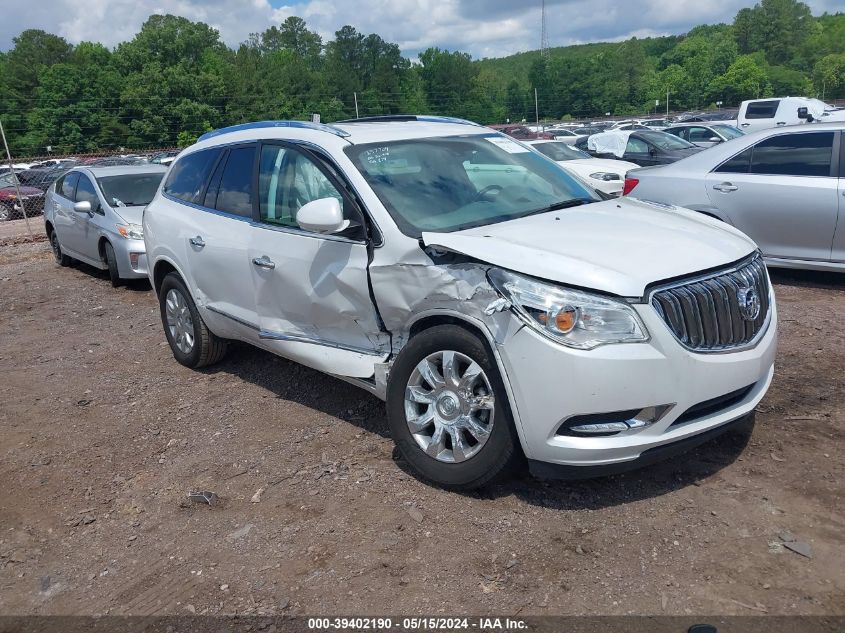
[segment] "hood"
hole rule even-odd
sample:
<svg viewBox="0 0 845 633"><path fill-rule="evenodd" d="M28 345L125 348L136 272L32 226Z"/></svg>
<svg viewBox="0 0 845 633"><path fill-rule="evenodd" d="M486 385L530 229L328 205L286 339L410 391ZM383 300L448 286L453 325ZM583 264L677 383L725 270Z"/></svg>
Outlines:
<svg viewBox="0 0 845 633"><path fill-rule="evenodd" d="M561 283L628 297L641 297L651 283L730 264L753 252L756 246L749 238L726 225L691 211L625 198L601 202L450 233L422 233L422 240L426 246L442 247L517 272Z"/></svg>
<svg viewBox="0 0 845 633"><path fill-rule="evenodd" d="M20 192L22 196L29 196L44 195L43 191L35 187L20 185ZM0 188L0 197L8 198L17 197L17 189L13 186L9 187Z"/></svg>
<svg viewBox="0 0 845 633"><path fill-rule="evenodd" d="M116 214L123 219L125 223L141 225L142 223L143 212L145 208L145 204L141 206L127 206L123 207L119 206L113 206L111 207Z"/></svg>

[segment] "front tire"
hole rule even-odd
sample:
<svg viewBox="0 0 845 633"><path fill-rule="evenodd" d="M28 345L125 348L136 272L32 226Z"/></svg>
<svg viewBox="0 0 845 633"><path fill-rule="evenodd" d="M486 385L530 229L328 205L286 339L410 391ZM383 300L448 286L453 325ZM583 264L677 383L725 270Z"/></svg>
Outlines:
<svg viewBox="0 0 845 633"><path fill-rule="evenodd" d="M161 317L167 339L175 359L184 366L195 369L219 362L225 355L227 346L226 341L213 334L204 323L188 290L181 278L175 272L171 272L163 279L159 295Z"/></svg>
<svg viewBox="0 0 845 633"><path fill-rule="evenodd" d="M119 271L117 261L114 250L111 244L106 241L103 248L105 263L107 264L111 285L116 288L122 284L122 281L119 275Z"/></svg>
<svg viewBox="0 0 845 633"><path fill-rule="evenodd" d="M464 328L454 325L442 325L427 330L412 338L402 351L391 369L387 395L388 420L392 436L402 456L421 477L447 488L463 491L477 488L501 478L513 470L521 454L505 388L495 362L482 340Z"/></svg>
<svg viewBox="0 0 845 633"><path fill-rule="evenodd" d="M14 216L14 212L13 208L8 205L4 203L0 203L0 222L13 220Z"/></svg>

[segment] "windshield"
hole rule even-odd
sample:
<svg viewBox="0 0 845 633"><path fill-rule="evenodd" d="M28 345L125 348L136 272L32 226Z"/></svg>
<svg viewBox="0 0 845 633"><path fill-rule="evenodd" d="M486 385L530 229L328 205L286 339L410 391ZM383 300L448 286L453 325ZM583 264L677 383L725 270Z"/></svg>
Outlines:
<svg viewBox="0 0 845 633"><path fill-rule="evenodd" d="M129 174L101 177L97 179L106 200L112 207L129 206L143 206L149 204L152 200L165 173L153 173Z"/></svg>
<svg viewBox="0 0 845 633"><path fill-rule="evenodd" d="M643 131L638 133L638 135L652 144L664 150L677 150L691 148L696 146L674 135L659 131Z"/></svg>
<svg viewBox="0 0 845 633"><path fill-rule="evenodd" d="M14 187L16 183L14 174L10 172L0 176L0 187Z"/></svg>
<svg viewBox="0 0 845 633"><path fill-rule="evenodd" d="M715 125L711 128L718 132L728 140L739 137L744 135L745 133L737 128L729 125Z"/></svg>
<svg viewBox="0 0 845 633"><path fill-rule="evenodd" d="M538 151L556 161L565 161L578 159L591 158L591 156L563 142L551 142L547 143L537 143L532 146Z"/></svg>
<svg viewBox="0 0 845 633"><path fill-rule="evenodd" d="M599 201L598 196L559 167L518 142L498 134L427 138L349 146L344 150L390 213L400 230L408 236L419 238L423 231L447 232L505 221L546 211L551 207Z"/></svg>

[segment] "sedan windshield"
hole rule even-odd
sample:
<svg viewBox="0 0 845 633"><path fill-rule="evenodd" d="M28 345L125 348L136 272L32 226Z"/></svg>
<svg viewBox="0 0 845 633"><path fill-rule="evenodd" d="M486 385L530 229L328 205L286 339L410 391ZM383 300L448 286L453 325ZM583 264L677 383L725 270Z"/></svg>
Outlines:
<svg viewBox="0 0 845 633"><path fill-rule="evenodd" d="M737 128L729 125L713 125L711 128L719 133L728 140L739 137L744 135L745 133Z"/></svg>
<svg viewBox="0 0 845 633"><path fill-rule="evenodd" d="M600 197L556 165L514 140L498 134L428 138L349 146L344 150L386 207L402 232L417 239L423 231L447 232L505 221L560 208L598 201Z"/></svg>
<svg viewBox="0 0 845 633"><path fill-rule="evenodd" d="M641 131L637 134L645 140L658 147L665 150L677 150L691 148L696 146L674 135L659 131Z"/></svg>
<svg viewBox="0 0 845 633"><path fill-rule="evenodd" d="M129 174L101 177L97 179L106 200L112 207L129 206L143 206L151 203L165 172L159 173L149 173Z"/></svg>
<svg viewBox="0 0 845 633"><path fill-rule="evenodd" d="M14 187L17 179L13 173L6 173L0 177L0 188Z"/></svg>
<svg viewBox="0 0 845 633"><path fill-rule="evenodd" d="M563 142L550 142L548 143L539 143L532 145L536 150L556 161L564 161L580 159L588 159L593 157Z"/></svg>

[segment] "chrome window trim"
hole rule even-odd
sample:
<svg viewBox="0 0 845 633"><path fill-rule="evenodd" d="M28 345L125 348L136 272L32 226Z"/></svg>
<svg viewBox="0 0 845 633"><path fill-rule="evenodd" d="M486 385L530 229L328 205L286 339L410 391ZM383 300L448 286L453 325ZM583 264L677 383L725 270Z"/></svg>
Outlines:
<svg viewBox="0 0 845 633"><path fill-rule="evenodd" d="M248 223L252 227L263 229L278 231L311 238L342 242L359 245L366 245L366 240L354 240L342 236L330 235L325 235L306 231L290 227L278 226L263 222L256 221L251 217L242 216L203 206L174 197L162 190L161 195L174 203L181 204L200 211L230 219Z"/></svg>
<svg viewBox="0 0 845 633"><path fill-rule="evenodd" d="M740 352L755 348L766 335L771 324L775 304L772 284L762 252L758 250L729 267L723 268L700 275L685 278L669 283L656 285L650 288L643 301L658 317L663 322L674 339L686 350L698 354L723 354ZM658 313L652 302L653 296L659 292L686 286L726 275L737 273L759 257L764 270L768 286L769 308L764 322L755 336L746 343L738 346L721 349L705 350L697 349L686 344L677 338L669 325Z"/></svg>

